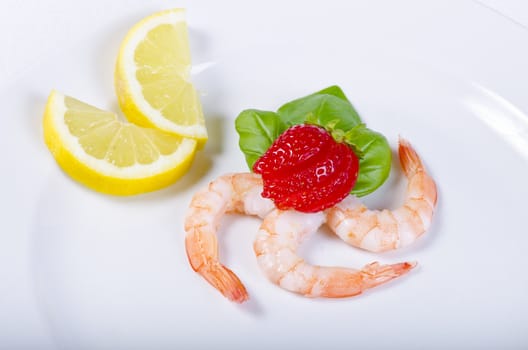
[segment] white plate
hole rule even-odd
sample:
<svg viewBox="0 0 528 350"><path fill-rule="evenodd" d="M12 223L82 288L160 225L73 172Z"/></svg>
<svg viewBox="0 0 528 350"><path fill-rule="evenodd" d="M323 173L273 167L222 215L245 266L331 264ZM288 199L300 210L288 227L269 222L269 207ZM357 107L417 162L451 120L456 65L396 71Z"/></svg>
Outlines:
<svg viewBox="0 0 528 350"><path fill-rule="evenodd" d="M83 4L55 1L44 6L35 0L11 9L3 3L0 19L11 30L5 38L0 85L2 183L2 216L0 284L0 348L125 349L224 348L403 348L527 348L528 294L526 214L528 146L527 33L523 27L474 2L378 2L371 4L326 1L322 4L269 1L260 3L199 1L177 4L188 8L194 63L215 63L194 78L202 96L211 138L187 175L175 185L158 192L130 198L118 198L97 194L75 183L60 171L43 143L40 124L46 97L52 87L103 108L117 109L112 86L113 65L119 42L129 27L139 19L168 5L164 2L116 1L109 5L101 0ZM372 261L393 262L416 259L420 266L406 276L357 297L338 300L307 299L286 292L268 282L260 272L253 255L252 241L260 221L255 218L226 217L219 233L221 260L236 272L247 287L252 300L241 306L229 302L189 268L184 249L183 217L194 191L223 173L247 170L233 125L234 117L244 108L275 109L283 103L335 83L341 86L369 126L384 133L394 147L399 134L413 142L439 186L439 204L432 229L411 248L384 254L362 253L323 231L302 247L302 253L311 263L356 266ZM379 191L365 199L373 207L393 207L399 204L405 183L396 163L390 179Z"/></svg>

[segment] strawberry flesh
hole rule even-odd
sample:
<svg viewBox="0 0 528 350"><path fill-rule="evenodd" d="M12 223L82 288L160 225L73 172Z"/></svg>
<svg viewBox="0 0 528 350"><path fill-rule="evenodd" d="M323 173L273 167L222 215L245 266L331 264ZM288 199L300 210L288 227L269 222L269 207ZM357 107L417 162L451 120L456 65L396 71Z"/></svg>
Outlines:
<svg viewBox="0 0 528 350"><path fill-rule="evenodd" d="M325 129L315 126L301 125L291 126L287 131L280 135L270 147L265 154L256 161L253 167L254 172L260 174L274 174L276 177L283 173L288 172L310 161L315 157L320 158L324 158L333 140L331 136Z"/></svg>
<svg viewBox="0 0 528 350"><path fill-rule="evenodd" d="M304 212L317 212L333 206L345 198L353 187L357 179L359 166L359 160L350 147L344 143L337 143L325 129L314 125L301 124L293 126L284 132L255 164L253 168L254 172L262 175L264 186L262 196L273 200L278 208L283 210L292 209Z"/></svg>

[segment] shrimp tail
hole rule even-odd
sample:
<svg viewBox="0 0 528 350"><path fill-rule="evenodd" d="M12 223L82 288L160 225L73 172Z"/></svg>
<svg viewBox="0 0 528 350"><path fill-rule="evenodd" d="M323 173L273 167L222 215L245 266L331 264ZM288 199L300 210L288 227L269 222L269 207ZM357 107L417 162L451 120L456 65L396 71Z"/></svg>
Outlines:
<svg viewBox="0 0 528 350"><path fill-rule="evenodd" d="M399 150L398 148L400 163L405 174L409 178L413 175L420 171L424 171L424 167L422 162L420 158L415 150L409 142L400 136L399 141Z"/></svg>
<svg viewBox="0 0 528 350"><path fill-rule="evenodd" d="M218 252L216 236L212 235L202 234L197 234L191 235L187 235L185 242L186 246L186 250L189 262L194 271L201 275L214 287L230 300L238 303L242 303L248 299L248 294L245 287L235 273L220 263L219 263L217 253Z"/></svg>
<svg viewBox="0 0 528 350"><path fill-rule="evenodd" d="M368 289L379 285L389 281L402 275L408 272L418 264L415 262L407 262L399 263L388 265L381 265L377 262L373 262L365 266L361 271L363 278L363 289Z"/></svg>
<svg viewBox="0 0 528 350"><path fill-rule="evenodd" d="M227 298L232 301L239 303L245 302L249 297L246 289L238 277L230 269L219 263L209 265L203 265L197 272L205 278L209 283L223 294Z"/></svg>
<svg viewBox="0 0 528 350"><path fill-rule="evenodd" d="M410 271L417 264L413 262L406 262L389 265L381 265L376 261L365 266L360 270L344 268L337 268L319 267L320 277L315 279L316 282L307 295L311 297L315 297L319 296L333 298L338 298L354 296L362 293L366 290L388 282Z"/></svg>

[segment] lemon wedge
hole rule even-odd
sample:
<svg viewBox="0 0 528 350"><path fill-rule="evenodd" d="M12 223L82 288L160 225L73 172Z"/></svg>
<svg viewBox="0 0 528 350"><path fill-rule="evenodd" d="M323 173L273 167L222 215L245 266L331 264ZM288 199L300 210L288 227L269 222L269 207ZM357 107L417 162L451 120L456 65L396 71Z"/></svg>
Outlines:
<svg viewBox="0 0 528 350"><path fill-rule="evenodd" d="M197 91L189 80L191 63L188 35L184 9L174 9L156 13L147 17L135 25L127 34L119 50L115 73L115 87L121 109L126 116L128 120L141 126L154 127L167 132L196 139L200 147L207 141L207 134L201 105Z"/></svg>
<svg viewBox="0 0 528 350"><path fill-rule="evenodd" d="M131 195L160 189L174 182L187 171L193 160L197 144L197 140L169 134L155 129L140 127L130 123L120 121L115 113L102 110L52 90L48 99L43 121L44 137L46 144L57 162L66 173L79 182L99 192L118 195Z"/></svg>

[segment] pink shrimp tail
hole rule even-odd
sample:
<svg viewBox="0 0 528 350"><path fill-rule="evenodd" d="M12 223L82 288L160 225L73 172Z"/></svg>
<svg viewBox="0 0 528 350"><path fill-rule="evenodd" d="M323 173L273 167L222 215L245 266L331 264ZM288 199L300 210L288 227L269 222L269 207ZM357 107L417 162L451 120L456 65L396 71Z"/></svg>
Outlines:
<svg viewBox="0 0 528 350"><path fill-rule="evenodd" d="M207 281L227 298L232 301L239 303L246 301L249 297L247 292L244 286L238 277L228 268L218 262L217 253L217 245L216 236L212 235L201 235L197 234L187 236L185 241L187 256L190 264L194 271L203 276Z"/></svg>
<svg viewBox="0 0 528 350"><path fill-rule="evenodd" d="M400 136L399 141L399 155L400 163L405 174L408 178L420 171L424 170L423 164L420 158L417 153L409 142Z"/></svg>
<svg viewBox="0 0 528 350"><path fill-rule="evenodd" d="M247 292L244 286L238 277L228 268L221 264L218 263L210 266L203 265L197 272L203 276L209 283L223 294L227 298L232 301L239 303L245 302L249 297Z"/></svg>
<svg viewBox="0 0 528 350"><path fill-rule="evenodd" d="M382 265L377 262L373 262L365 266L360 270L352 270L345 268L321 268L325 271L324 276L319 282L318 288L313 288L308 296L315 297L320 297L337 298L348 297L358 295L368 289L373 288L405 274L415 267L417 263L411 262L406 262L387 265Z"/></svg>
<svg viewBox="0 0 528 350"><path fill-rule="evenodd" d="M415 267L418 264L415 262L405 262L388 265L381 265L377 262L374 262L367 265L362 269L362 273L364 277L364 288L366 289L374 287L389 281L405 274Z"/></svg>

